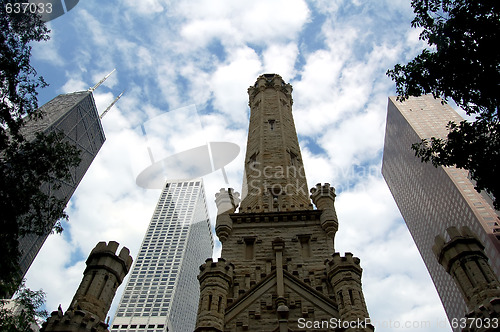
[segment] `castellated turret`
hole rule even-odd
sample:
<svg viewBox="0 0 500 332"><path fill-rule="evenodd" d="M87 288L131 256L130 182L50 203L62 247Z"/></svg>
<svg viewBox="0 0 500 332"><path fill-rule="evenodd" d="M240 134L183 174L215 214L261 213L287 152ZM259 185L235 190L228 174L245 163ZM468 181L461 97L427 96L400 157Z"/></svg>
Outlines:
<svg viewBox="0 0 500 332"><path fill-rule="evenodd" d="M331 187L329 183L322 185L319 182L315 187L310 189L311 195L310 197L313 202L318 210L322 210L322 213L320 217L321 225L329 237L334 238L336 233L338 229L338 221L334 205L335 198L336 196L334 187Z"/></svg>
<svg viewBox="0 0 500 332"><path fill-rule="evenodd" d="M129 249L123 247L118 256L116 254L119 244L111 240L107 245L105 242L99 242L91 252L86 262L87 266L84 272L84 276L76 293L67 311L64 314L61 309L54 311L43 325L41 331L46 332L54 331L77 332L101 332L108 331L108 325L104 322L117 289L130 269L132 262L132 258L129 254Z"/></svg>
<svg viewBox="0 0 500 332"><path fill-rule="evenodd" d="M497 325L486 324L486 322L497 321L500 319L500 283L492 269L484 252L484 246L472 231L468 227L464 226L459 229L455 227L451 227L446 230L451 239L447 243L443 236L436 236L433 250L439 262L453 278L460 290L468 307L469 311L466 315L470 320L463 332L476 332L497 331Z"/></svg>
<svg viewBox="0 0 500 332"><path fill-rule="evenodd" d="M196 332L207 331L215 332L224 330L224 320L225 310L227 303L227 295L229 288L232 284L233 280L233 271L234 267L232 263L227 263L225 259L221 258L215 263L210 257L200 268L200 274L198 278L200 282L200 299Z"/></svg>
<svg viewBox="0 0 500 332"><path fill-rule="evenodd" d="M374 326L370 324L369 317L362 289L361 279L362 271L359 258L353 257L352 253L346 252L344 258L337 252L332 255L332 259L325 261L328 278L333 288L340 315L340 320L346 322L360 322L360 324L351 326L344 331L348 332L361 331L365 332L374 331Z"/></svg>
<svg viewBox="0 0 500 332"><path fill-rule="evenodd" d="M228 214L234 213L240 202L239 193L235 192L233 188L229 188L228 190L221 188L219 192L215 195L216 199L217 211L218 209L215 230L216 228L216 233L221 243L224 243L227 238L231 233L232 229L232 220Z"/></svg>

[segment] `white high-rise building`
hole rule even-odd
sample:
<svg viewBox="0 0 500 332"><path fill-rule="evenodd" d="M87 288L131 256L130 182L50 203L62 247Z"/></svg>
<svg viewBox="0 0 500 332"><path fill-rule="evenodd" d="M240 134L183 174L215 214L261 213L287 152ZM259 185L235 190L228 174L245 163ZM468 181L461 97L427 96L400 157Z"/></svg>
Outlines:
<svg viewBox="0 0 500 332"><path fill-rule="evenodd" d="M213 240L202 179L186 181L168 181L162 192L120 302L112 324L111 332L168 331L194 331L199 300L199 283L197 279L200 265L212 256Z"/></svg>

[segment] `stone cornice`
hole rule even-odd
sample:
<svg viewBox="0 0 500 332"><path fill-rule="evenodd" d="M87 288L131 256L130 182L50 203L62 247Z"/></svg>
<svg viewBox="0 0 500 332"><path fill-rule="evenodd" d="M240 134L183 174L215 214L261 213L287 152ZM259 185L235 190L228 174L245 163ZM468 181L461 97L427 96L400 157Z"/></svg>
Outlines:
<svg viewBox="0 0 500 332"><path fill-rule="evenodd" d="M238 213L230 214L230 216L233 221L233 227L239 227L246 224L253 224L258 223L260 227L265 227L267 225L275 227L274 223L286 223L286 226L293 226L297 224L297 222L304 222L315 221L319 222L322 210L302 210L298 211L269 212L245 213Z"/></svg>

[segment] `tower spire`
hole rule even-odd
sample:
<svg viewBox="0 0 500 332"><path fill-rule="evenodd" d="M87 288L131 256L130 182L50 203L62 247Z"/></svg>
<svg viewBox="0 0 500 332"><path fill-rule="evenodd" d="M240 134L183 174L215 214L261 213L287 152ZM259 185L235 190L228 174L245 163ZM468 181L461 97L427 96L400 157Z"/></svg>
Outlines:
<svg viewBox="0 0 500 332"><path fill-rule="evenodd" d="M121 97L124 94L125 90L121 92L114 100L103 112L99 117L101 120L106 114L114 105Z"/></svg>
<svg viewBox="0 0 500 332"><path fill-rule="evenodd" d="M116 71L116 68L115 68L95 85L87 90L90 92L92 92L102 84L112 73Z"/></svg>
<svg viewBox="0 0 500 332"><path fill-rule="evenodd" d="M312 209L308 194L308 188L292 113L292 86L284 82L281 76L276 74L264 74L258 77L254 85L248 88L250 112L250 120L245 163L245 173L243 181L243 198L239 212L287 211Z"/></svg>

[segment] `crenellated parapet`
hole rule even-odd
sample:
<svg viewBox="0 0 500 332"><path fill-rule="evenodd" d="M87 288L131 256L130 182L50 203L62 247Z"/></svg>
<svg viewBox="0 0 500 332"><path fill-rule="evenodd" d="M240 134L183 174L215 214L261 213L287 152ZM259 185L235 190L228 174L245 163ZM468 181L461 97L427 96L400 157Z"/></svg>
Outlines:
<svg viewBox="0 0 500 332"><path fill-rule="evenodd" d="M216 225L215 229L218 237L221 242L224 243L228 236L231 234L233 222L229 215L229 214L234 213L240 202L239 193L235 192L233 188L229 188L228 190L221 188L219 193L215 194L216 200L215 200L218 212L217 213Z"/></svg>
<svg viewBox="0 0 500 332"><path fill-rule="evenodd" d="M248 88L249 102L249 106L251 106L253 102L255 97L258 93L263 91L269 88L282 92L290 101L291 106L293 102L292 97L292 93L293 89L291 84L285 82L281 76L277 74L263 74L258 77L254 85Z"/></svg>
<svg viewBox="0 0 500 332"><path fill-rule="evenodd" d="M358 331L369 332L374 331L374 326L369 323L369 317L362 289L362 285L361 281L362 271L359 258L353 257L353 253L346 253L343 258L339 253L334 253L331 259L325 261L328 279L333 288L340 315L340 321L357 322L362 322L367 324L357 325L349 328L345 331L352 332Z"/></svg>
<svg viewBox="0 0 500 332"><path fill-rule="evenodd" d="M68 309L64 314L60 308L58 311L53 311L51 315L43 325L41 331L64 332L108 332L108 324L98 319L96 316L81 310L72 310Z"/></svg>
<svg viewBox="0 0 500 332"><path fill-rule="evenodd" d="M95 331L107 331L107 325L104 321L114 297L117 289L130 269L132 263L132 259L127 248L123 247L118 255L116 254L119 244L111 240L109 243L99 242L90 254L86 262L87 266L84 272L84 276L76 293L67 311L63 314L62 310L54 311L42 327L41 331L70 331L74 332Z"/></svg>
<svg viewBox="0 0 500 332"><path fill-rule="evenodd" d="M224 330L224 321L225 309L227 305L227 297L228 291L232 284L233 280L233 273L234 267L232 263L227 262L221 257L216 263L210 257L200 268L200 273L198 277L200 284L200 300L198 312L198 316L196 326L196 332L205 331L210 331L215 332Z"/></svg>
<svg viewBox="0 0 500 332"><path fill-rule="evenodd" d="M225 188L221 188L219 192L215 194L216 199L215 200L218 212L218 215L225 213L234 213L240 202L239 193L235 192L233 188L229 188L226 190Z"/></svg>
<svg viewBox="0 0 500 332"><path fill-rule="evenodd" d="M459 288L470 311L470 315L482 315L486 314L491 315L500 315L499 307L500 291L500 284L488 261L488 259L484 251L484 246L472 231L468 227L464 226L459 229L455 227L451 227L446 230L451 240L446 241L444 237L440 235L435 238L435 243L433 250L439 262L453 278Z"/></svg>
<svg viewBox="0 0 500 332"><path fill-rule="evenodd" d="M85 271L83 279L70 305L70 308L79 309L94 313L102 320L104 320L114 297L117 289L130 269L132 263L132 259L127 248L122 248L118 256L116 254L119 244L111 240L107 245L105 242L99 242L90 254L86 262L87 266Z"/></svg>
<svg viewBox="0 0 500 332"><path fill-rule="evenodd" d="M335 188L328 183L323 184L322 186L319 182L316 186L310 189L311 194L310 197L317 208L317 209L322 211L322 214L320 218L322 228L323 228L330 238L334 238L336 233L338 229L338 220L335 209L334 204L335 199L336 195L335 192Z"/></svg>
<svg viewBox="0 0 500 332"><path fill-rule="evenodd" d="M496 297L489 300L485 301L479 306L472 311L466 314L465 318L466 318L469 325L466 328L462 329L462 332L498 332L498 325L495 323L500 321L500 298Z"/></svg>

